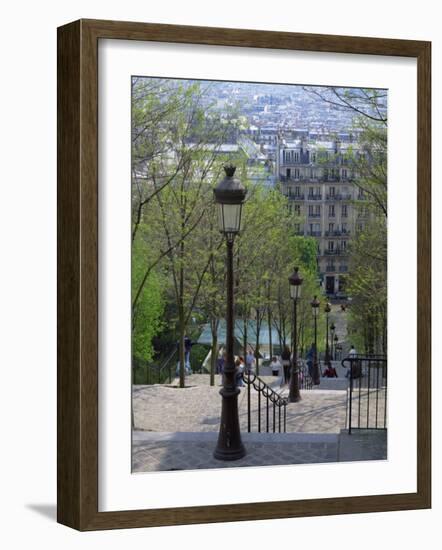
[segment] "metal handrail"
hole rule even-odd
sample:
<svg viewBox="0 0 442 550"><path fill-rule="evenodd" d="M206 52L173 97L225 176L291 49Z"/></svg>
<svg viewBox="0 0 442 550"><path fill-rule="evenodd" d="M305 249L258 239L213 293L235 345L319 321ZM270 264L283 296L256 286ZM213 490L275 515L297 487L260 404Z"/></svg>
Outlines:
<svg viewBox="0 0 442 550"><path fill-rule="evenodd" d="M348 433L351 434L353 429L381 429L385 430L387 427L387 356L379 354L354 354L354 355L346 357L341 361L341 365L345 368L349 369L349 386L347 394L347 403ZM353 399L357 399L357 425L353 426ZM370 422L370 395L374 401L374 413L375 417L374 422ZM380 400L380 390L384 392L384 402L382 407L382 399ZM366 417L366 422L362 424L361 419L362 415ZM365 406L361 407L363 398L365 401ZM356 391L356 398L352 397ZM385 385L382 383L385 379ZM364 378L364 385L362 381Z"/></svg>
<svg viewBox="0 0 442 550"><path fill-rule="evenodd" d="M250 371L244 371L240 377L247 386L247 412L248 426L247 431L251 433L251 388L253 387L258 393L258 432L261 433L261 395L265 400L265 431L269 433L272 424L272 430L274 434L278 428L279 433L286 433L286 409L288 402L288 397L283 396L272 388L257 375ZM272 422L270 420L270 408L272 408ZM277 410L278 408L278 421L276 420ZM283 413L283 420L281 418Z"/></svg>

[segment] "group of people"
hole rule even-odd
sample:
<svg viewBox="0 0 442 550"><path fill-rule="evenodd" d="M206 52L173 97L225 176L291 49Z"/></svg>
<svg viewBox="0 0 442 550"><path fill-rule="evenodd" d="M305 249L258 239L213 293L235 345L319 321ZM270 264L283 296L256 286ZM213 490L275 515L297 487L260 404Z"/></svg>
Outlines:
<svg viewBox="0 0 442 550"><path fill-rule="evenodd" d="M271 358L270 366L273 376L281 376L281 386L290 384L290 376L292 359L292 355L288 346L285 346L282 351L279 357L275 356ZM242 376L244 372L251 372L255 369L256 360L252 350L248 350L246 357L238 356L235 357L235 378L237 386L244 386L244 384ZM194 344L187 335L184 339L185 361L185 375L192 375L190 360L191 349ZM309 375L313 378L313 372L314 362L317 351L313 342L306 355L306 362ZM216 374L224 374L224 367L226 359L225 351L219 355L216 366ZM321 376L330 378L338 376L337 371L330 361ZM352 344L349 355L351 357L356 355L356 350ZM179 368L180 364L178 360L176 371L177 377L179 374ZM303 377L302 372L298 372L298 377ZM350 368L346 375L350 376ZM179 342L177 346L179 349Z"/></svg>

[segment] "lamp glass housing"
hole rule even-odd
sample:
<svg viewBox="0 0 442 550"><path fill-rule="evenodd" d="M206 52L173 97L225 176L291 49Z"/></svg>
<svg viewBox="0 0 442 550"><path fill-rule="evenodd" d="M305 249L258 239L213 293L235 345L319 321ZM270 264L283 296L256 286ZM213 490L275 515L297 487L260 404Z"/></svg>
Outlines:
<svg viewBox="0 0 442 550"><path fill-rule="evenodd" d="M233 235L238 234L241 229L241 225L242 203L236 204L228 204L218 202L218 218L219 230L226 235Z"/></svg>
<svg viewBox="0 0 442 550"><path fill-rule="evenodd" d="M301 296L301 286L300 284L296 285L291 284L290 287L290 295L293 300L299 300Z"/></svg>

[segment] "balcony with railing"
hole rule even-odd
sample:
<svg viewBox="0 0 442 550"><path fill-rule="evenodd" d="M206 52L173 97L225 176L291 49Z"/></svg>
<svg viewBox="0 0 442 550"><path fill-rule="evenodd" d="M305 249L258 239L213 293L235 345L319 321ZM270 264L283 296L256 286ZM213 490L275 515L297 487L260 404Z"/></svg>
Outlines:
<svg viewBox="0 0 442 550"><path fill-rule="evenodd" d="M348 230L341 230L335 229L337 230L326 230L324 233L325 236L328 237L344 236L348 236L350 235L350 231Z"/></svg>
<svg viewBox="0 0 442 550"><path fill-rule="evenodd" d="M311 218L319 218L321 217L321 213L316 213L317 212L313 213L308 213L308 217Z"/></svg>
<svg viewBox="0 0 442 550"><path fill-rule="evenodd" d="M291 201L302 201L305 199L305 195L303 194L286 194L285 196Z"/></svg>
<svg viewBox="0 0 442 550"><path fill-rule="evenodd" d="M317 237L321 237L322 235L322 231L307 231L306 234L308 236Z"/></svg>
<svg viewBox="0 0 442 550"><path fill-rule="evenodd" d="M327 194L326 196L326 200L329 201L333 201L350 200L352 199L352 195L349 193L344 194L342 193L337 193L333 194Z"/></svg>
<svg viewBox="0 0 442 550"><path fill-rule="evenodd" d="M339 248L329 249L325 249L324 251L324 255L328 256L333 255L346 255L347 253L346 249L344 249L337 247Z"/></svg>
<svg viewBox="0 0 442 550"><path fill-rule="evenodd" d="M307 200L318 201L318 200L322 200L322 194L308 194L307 196Z"/></svg>
<svg viewBox="0 0 442 550"><path fill-rule="evenodd" d="M333 264L330 264L326 265L325 271L328 273L335 272L336 270L336 266Z"/></svg>

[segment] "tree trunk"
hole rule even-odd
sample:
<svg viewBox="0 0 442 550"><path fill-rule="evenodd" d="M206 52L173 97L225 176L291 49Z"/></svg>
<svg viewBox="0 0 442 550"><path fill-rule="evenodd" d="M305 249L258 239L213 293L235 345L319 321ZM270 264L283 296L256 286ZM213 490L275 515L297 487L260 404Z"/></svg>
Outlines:
<svg viewBox="0 0 442 550"><path fill-rule="evenodd" d="M269 343L269 353L270 359L273 355L272 334L271 319L271 311L269 306L268 311L268 323Z"/></svg>
<svg viewBox="0 0 442 550"><path fill-rule="evenodd" d="M181 258L179 272L179 312L178 310L179 318L179 362L180 388L185 388L185 350L184 346L185 328L184 305L184 268L183 264L184 256L184 242L182 242L180 246L180 254Z"/></svg>
<svg viewBox="0 0 442 550"><path fill-rule="evenodd" d="M215 386L215 376L216 366L218 355L218 341L217 337L218 319L214 323L213 319L211 323L212 335L211 357L210 366L210 386Z"/></svg>
<svg viewBox="0 0 442 550"><path fill-rule="evenodd" d="M243 334L243 348L244 358L246 358L247 354L247 344L248 346L247 337L247 317L248 316L244 315L243 324L244 329Z"/></svg>

